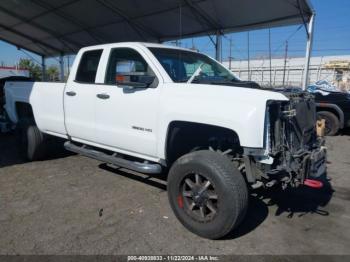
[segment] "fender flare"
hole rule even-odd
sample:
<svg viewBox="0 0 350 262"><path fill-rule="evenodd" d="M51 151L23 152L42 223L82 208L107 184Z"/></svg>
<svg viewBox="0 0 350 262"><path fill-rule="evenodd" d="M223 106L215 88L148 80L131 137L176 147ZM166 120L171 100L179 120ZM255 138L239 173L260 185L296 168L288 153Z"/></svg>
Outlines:
<svg viewBox="0 0 350 262"><path fill-rule="evenodd" d="M189 121L181 120L175 120L168 123L166 131L164 147L163 148L164 156L164 160L168 161L166 160L170 159L168 158L169 148L170 150L168 142L170 141L173 129L173 127L172 125L176 124L193 125L198 125L205 126L213 128L217 128L222 130L226 130L227 132L231 132L236 136L238 140L238 144L241 145L240 142L240 138L238 133L233 129L226 127L215 125L210 124L206 123Z"/></svg>
<svg viewBox="0 0 350 262"><path fill-rule="evenodd" d="M321 108L329 108L334 110L338 113L340 122L340 127L341 129L344 128L344 114L342 110L341 111L340 107L335 104L325 103L316 103L316 107Z"/></svg>

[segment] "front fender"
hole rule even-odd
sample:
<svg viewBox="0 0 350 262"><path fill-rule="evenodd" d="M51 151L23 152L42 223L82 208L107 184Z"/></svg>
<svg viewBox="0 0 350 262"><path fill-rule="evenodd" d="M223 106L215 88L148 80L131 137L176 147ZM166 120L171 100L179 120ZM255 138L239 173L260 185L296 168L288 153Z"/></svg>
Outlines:
<svg viewBox="0 0 350 262"><path fill-rule="evenodd" d="M277 97L277 100L289 100L279 93L267 92L259 90L242 90L241 88L231 91L221 90L220 97L211 96L206 92L205 87L202 93L195 92L188 87L187 90L183 87L181 91L177 92L176 88L166 90L166 95L162 94L159 119L159 134L158 155L164 159L167 134L170 123L174 121L182 121L205 124L222 127L232 130L238 135L242 147L263 148L264 144L264 132L266 105L267 101ZM258 96L263 93L275 93L275 97L271 95Z"/></svg>

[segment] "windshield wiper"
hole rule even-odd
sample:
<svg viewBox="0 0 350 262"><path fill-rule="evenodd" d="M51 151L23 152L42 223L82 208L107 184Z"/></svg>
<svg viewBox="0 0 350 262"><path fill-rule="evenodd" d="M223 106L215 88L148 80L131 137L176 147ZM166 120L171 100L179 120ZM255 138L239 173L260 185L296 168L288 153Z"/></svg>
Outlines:
<svg viewBox="0 0 350 262"><path fill-rule="evenodd" d="M199 75L202 70L203 69L201 69L204 63L201 63L194 73L193 74L189 79L187 82L187 83L191 83L195 78L196 77Z"/></svg>

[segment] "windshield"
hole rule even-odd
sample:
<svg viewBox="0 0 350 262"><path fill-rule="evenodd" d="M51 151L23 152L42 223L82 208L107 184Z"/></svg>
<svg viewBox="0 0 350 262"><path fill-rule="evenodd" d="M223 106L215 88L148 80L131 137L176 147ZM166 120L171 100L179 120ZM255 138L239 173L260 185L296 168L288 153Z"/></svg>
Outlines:
<svg viewBox="0 0 350 262"><path fill-rule="evenodd" d="M191 82L195 83L210 82L226 82L239 81L233 74L219 63L205 55L199 53L188 51L176 49L166 48L149 48L161 64L165 70L174 82Z"/></svg>

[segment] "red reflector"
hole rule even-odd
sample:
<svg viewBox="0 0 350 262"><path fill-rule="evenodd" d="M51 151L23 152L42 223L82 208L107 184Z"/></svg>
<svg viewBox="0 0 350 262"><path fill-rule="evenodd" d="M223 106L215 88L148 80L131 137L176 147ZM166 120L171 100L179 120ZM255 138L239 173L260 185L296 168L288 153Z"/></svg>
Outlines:
<svg viewBox="0 0 350 262"><path fill-rule="evenodd" d="M318 189L323 187L323 183L321 181L309 179L307 179L304 181L304 185L308 186L309 187Z"/></svg>
<svg viewBox="0 0 350 262"><path fill-rule="evenodd" d="M178 204L181 209L183 208L183 200L182 195L178 195L177 200Z"/></svg>

